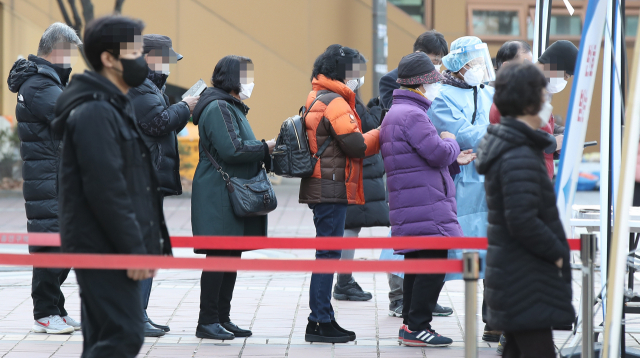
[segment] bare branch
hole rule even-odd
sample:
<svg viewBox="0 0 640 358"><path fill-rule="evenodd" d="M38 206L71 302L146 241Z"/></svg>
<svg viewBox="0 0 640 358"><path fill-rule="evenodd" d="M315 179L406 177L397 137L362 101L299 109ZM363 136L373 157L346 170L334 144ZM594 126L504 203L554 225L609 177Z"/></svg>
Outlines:
<svg viewBox="0 0 640 358"><path fill-rule="evenodd" d="M122 7L125 0L116 0L115 3L114 13L120 14L122 11Z"/></svg>
<svg viewBox="0 0 640 358"><path fill-rule="evenodd" d="M93 20L94 18L94 8L91 0L80 0L81 5L83 9L83 15L85 24L87 24Z"/></svg>
<svg viewBox="0 0 640 358"><path fill-rule="evenodd" d="M75 29L79 36L80 36L81 30L83 25L82 20L78 12L77 6L76 5L75 0L68 0L69 5L71 9L74 19L74 26L71 26Z"/></svg>
<svg viewBox="0 0 640 358"><path fill-rule="evenodd" d="M72 23L67 11L64 5L63 0L57 0L59 7L65 22L67 25L73 27L73 23Z"/></svg>

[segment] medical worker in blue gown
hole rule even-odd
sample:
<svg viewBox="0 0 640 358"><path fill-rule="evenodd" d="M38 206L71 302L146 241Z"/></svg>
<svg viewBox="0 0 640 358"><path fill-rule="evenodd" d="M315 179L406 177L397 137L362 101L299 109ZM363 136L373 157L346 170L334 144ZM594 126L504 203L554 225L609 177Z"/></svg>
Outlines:
<svg viewBox="0 0 640 358"><path fill-rule="evenodd" d="M462 150L472 149L475 151L480 141L485 134L489 125L489 113L493 101L494 89L487 84L495 79L495 74L487 45L475 36L465 36L452 42L449 54L442 58L442 63L447 70L443 73L445 80L441 82L440 93L433 102L428 112L428 116L439 132L446 131L454 134ZM458 220L466 237L487 237L487 219L488 211L485 198L484 177L478 174L474 165L461 166L461 173L455 177L457 209ZM483 340L498 342L501 333L485 326ZM449 258L461 259L463 250L449 250ZM462 279L461 274L447 274L445 280ZM481 258L483 262L481 275L484 276L484 260L487 251L481 251ZM485 321L485 311L483 303L483 321Z"/></svg>

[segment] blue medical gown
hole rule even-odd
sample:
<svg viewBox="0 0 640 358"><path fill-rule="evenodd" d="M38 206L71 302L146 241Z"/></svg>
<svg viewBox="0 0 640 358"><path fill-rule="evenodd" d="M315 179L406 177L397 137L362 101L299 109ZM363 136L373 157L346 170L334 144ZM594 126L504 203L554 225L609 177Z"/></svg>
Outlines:
<svg viewBox="0 0 640 358"><path fill-rule="evenodd" d="M447 131L455 135L461 150L472 149L476 150L479 143L485 134L489 125L489 113L493 102L494 88L489 86L478 87L477 100L477 110L475 122L472 124L474 108L474 91L444 84L441 88L440 95L433 102L427 114L439 132ZM485 197L484 176L478 174L473 164L461 166L461 173L457 175L454 181L456 188L456 196L458 220L466 237L487 237L487 222L488 210ZM462 259L462 250L449 250L449 259ZM482 250L480 256L482 261L481 272L481 278L484 278L486 251ZM447 274L445 280L463 279L461 274Z"/></svg>

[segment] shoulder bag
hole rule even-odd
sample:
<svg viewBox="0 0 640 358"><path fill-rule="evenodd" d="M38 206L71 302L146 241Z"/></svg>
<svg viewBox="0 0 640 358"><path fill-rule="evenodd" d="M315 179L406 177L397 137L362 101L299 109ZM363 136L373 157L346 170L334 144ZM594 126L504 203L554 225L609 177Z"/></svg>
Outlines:
<svg viewBox="0 0 640 358"><path fill-rule="evenodd" d="M234 177L230 177L214 159L205 146L202 146L206 155L214 167L221 175L226 184L227 189L232 207L235 215L239 217L246 217L263 216L276 209L277 205L277 200L271 183L267 175L266 171L263 166L255 177L248 179L242 179Z"/></svg>

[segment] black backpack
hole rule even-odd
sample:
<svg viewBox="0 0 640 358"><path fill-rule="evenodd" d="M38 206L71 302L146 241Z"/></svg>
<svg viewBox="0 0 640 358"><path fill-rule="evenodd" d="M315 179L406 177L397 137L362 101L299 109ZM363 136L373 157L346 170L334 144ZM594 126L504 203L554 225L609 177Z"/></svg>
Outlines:
<svg viewBox="0 0 640 358"><path fill-rule="evenodd" d="M276 145L272 154L272 169L275 174L285 177L291 178L295 177L302 178L310 177L313 173L317 161L322 155L332 140L331 136L318 148L318 152L314 154L310 152L307 135L305 121L306 116L319 98L326 94L322 94L317 96L310 106L308 110L303 106L300 110L298 115L286 119L283 123L276 141Z"/></svg>

